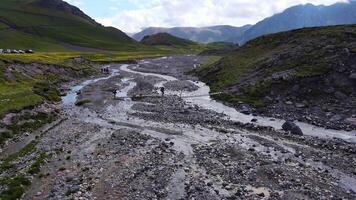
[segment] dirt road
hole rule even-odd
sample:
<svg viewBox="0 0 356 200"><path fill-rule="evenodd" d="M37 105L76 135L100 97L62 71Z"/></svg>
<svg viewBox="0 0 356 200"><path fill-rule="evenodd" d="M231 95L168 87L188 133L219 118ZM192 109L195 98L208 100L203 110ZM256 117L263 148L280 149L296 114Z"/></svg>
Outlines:
<svg viewBox="0 0 356 200"><path fill-rule="evenodd" d="M192 56L176 56L142 61L134 65L110 65L111 75L105 78L94 79L73 87L63 99L63 121L38 138L37 148L52 155L41 169L41 178L34 178L32 186L23 199L257 199L356 199L356 136L348 132L326 130L305 124L299 124L305 133L304 136L291 135L280 130L283 120L244 115L218 102L211 100L208 87L195 78L184 74L202 62L203 58ZM159 90L163 85L166 89L166 94L162 97ZM256 123L249 123L253 118ZM115 99L113 90L117 91Z"/></svg>

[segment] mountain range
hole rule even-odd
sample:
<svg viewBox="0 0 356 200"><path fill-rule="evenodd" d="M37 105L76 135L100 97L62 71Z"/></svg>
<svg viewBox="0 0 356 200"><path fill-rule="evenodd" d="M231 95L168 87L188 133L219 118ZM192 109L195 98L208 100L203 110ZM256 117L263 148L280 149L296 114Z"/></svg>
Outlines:
<svg viewBox="0 0 356 200"><path fill-rule="evenodd" d="M259 22L246 31L240 41L240 42L244 43L259 36L274 33L296 29L308 27L314 27L335 25L348 24L356 24L356 1L351 1L347 3L338 3L328 6L321 5L317 6L310 4L300 5L289 8L284 11L284 12L274 15Z"/></svg>
<svg viewBox="0 0 356 200"><path fill-rule="evenodd" d="M145 36L165 32L178 37L202 43L207 43L224 41L228 42L237 41L241 36L242 38L243 33L251 27L251 25L246 25L242 27L237 27L225 25L220 26L202 27L203 28L191 27L176 27L172 28L150 27L140 32L133 35L132 37L136 40L141 41Z"/></svg>
<svg viewBox="0 0 356 200"><path fill-rule="evenodd" d="M242 44L250 40L263 35L280 32L307 27L312 27L347 24L356 24L356 1L352 0L347 3L337 3L329 6L308 4L291 7L280 13L276 14L261 21L254 25L247 25L242 27L224 26L218 26L198 28L190 27L180 27L170 28L150 27L132 36L137 40L141 40L144 36L162 32L166 32L178 37L188 39L193 41L206 43L211 42L219 42L217 41L232 42Z"/></svg>

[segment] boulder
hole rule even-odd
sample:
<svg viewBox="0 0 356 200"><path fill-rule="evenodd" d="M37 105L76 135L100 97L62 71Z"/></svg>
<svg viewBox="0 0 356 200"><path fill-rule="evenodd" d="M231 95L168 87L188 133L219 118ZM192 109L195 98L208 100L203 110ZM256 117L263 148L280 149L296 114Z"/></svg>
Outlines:
<svg viewBox="0 0 356 200"><path fill-rule="evenodd" d="M293 102L291 101L286 101L285 104L288 105L293 105Z"/></svg>
<svg viewBox="0 0 356 200"><path fill-rule="evenodd" d="M349 118L345 119L345 122L350 123L348 124L356 125L356 118L354 117Z"/></svg>
<svg viewBox="0 0 356 200"><path fill-rule="evenodd" d="M250 107L249 106L245 104L241 104L238 108L239 111L240 109L240 112L247 115L251 114L251 112L252 112Z"/></svg>
<svg viewBox="0 0 356 200"><path fill-rule="evenodd" d="M303 133L299 126L295 125L296 126L292 127L291 132L293 135L297 135L302 136L303 134Z"/></svg>
<svg viewBox="0 0 356 200"><path fill-rule="evenodd" d="M282 129L285 131L289 131L294 135L298 135L302 136L303 134L303 133L299 126L297 126L294 122L290 121L286 121L282 126Z"/></svg>
<svg viewBox="0 0 356 200"><path fill-rule="evenodd" d="M297 84L293 86L292 91L297 92L300 90L300 86Z"/></svg>
<svg viewBox="0 0 356 200"><path fill-rule="evenodd" d="M331 87L324 89L324 92L328 94L333 94L335 92L335 88Z"/></svg>
<svg viewBox="0 0 356 200"><path fill-rule="evenodd" d="M347 98L348 96L343 93L339 91L336 91L338 92L334 92L336 93L334 94L337 99L343 100Z"/></svg>
<svg viewBox="0 0 356 200"><path fill-rule="evenodd" d="M297 108L305 108L306 107L304 103L296 103L295 106Z"/></svg>
<svg viewBox="0 0 356 200"><path fill-rule="evenodd" d="M287 121L282 125L282 129L286 131L290 131L294 126L297 126L291 121Z"/></svg>
<svg viewBox="0 0 356 200"><path fill-rule="evenodd" d="M351 75L350 73L349 79L356 80L356 73L352 73Z"/></svg>
<svg viewBox="0 0 356 200"><path fill-rule="evenodd" d="M334 115L334 116L330 118L330 121L335 122L342 120L343 117L342 116L337 114L338 115Z"/></svg>
<svg viewBox="0 0 356 200"><path fill-rule="evenodd" d="M268 96L267 96L265 97L264 97L263 101L269 103L269 102L273 102L273 98L272 98Z"/></svg>
<svg viewBox="0 0 356 200"><path fill-rule="evenodd" d="M343 55L348 56L350 56L350 50L348 48L344 48L343 51Z"/></svg>

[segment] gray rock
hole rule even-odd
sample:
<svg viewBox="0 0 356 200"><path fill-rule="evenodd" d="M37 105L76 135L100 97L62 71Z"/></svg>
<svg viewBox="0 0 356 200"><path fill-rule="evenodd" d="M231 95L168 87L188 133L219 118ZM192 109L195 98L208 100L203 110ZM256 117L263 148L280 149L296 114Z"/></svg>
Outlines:
<svg viewBox="0 0 356 200"><path fill-rule="evenodd" d="M293 105L293 102L291 101L286 101L285 104L289 105Z"/></svg>
<svg viewBox="0 0 356 200"><path fill-rule="evenodd" d="M349 78L353 80L356 80L356 73L351 73L353 74L350 74Z"/></svg>
<svg viewBox="0 0 356 200"><path fill-rule="evenodd" d="M350 54L350 50L348 48L344 48L343 50L343 54L346 56L349 56Z"/></svg>
<svg viewBox="0 0 356 200"><path fill-rule="evenodd" d="M293 135L297 135L302 136L303 134L303 133L299 126L295 125L296 126L292 127L291 132Z"/></svg>
<svg viewBox="0 0 356 200"><path fill-rule="evenodd" d="M330 121L334 122L342 120L343 117L340 115L334 115L334 116L330 118Z"/></svg>
<svg viewBox="0 0 356 200"><path fill-rule="evenodd" d="M251 114L251 109L248 105L244 104L240 105L238 109L239 109L241 113L248 115Z"/></svg>
<svg viewBox="0 0 356 200"><path fill-rule="evenodd" d="M294 126L297 126L291 121L287 121L282 125L282 129L286 131L290 131Z"/></svg>
<svg viewBox="0 0 356 200"><path fill-rule="evenodd" d="M292 134L297 135L303 135L303 133L299 126L297 126L294 122L290 121L286 121L282 126L282 129L286 131L290 131Z"/></svg>
<svg viewBox="0 0 356 200"><path fill-rule="evenodd" d="M264 102L272 102L273 100L274 99L268 96L267 96L265 97L264 98Z"/></svg>
<svg viewBox="0 0 356 200"><path fill-rule="evenodd" d="M298 92L300 90L300 86L298 85L294 85L292 89L294 92Z"/></svg>
<svg viewBox="0 0 356 200"><path fill-rule="evenodd" d="M295 106L297 108L305 108L306 107L304 103L296 103Z"/></svg>
<svg viewBox="0 0 356 200"><path fill-rule="evenodd" d="M331 94L335 92L335 88L331 87L328 88L324 90L324 91L329 94Z"/></svg>
<svg viewBox="0 0 356 200"><path fill-rule="evenodd" d="M346 122L353 125L356 125L356 118L352 117L350 118L348 118L344 121Z"/></svg>
<svg viewBox="0 0 356 200"><path fill-rule="evenodd" d="M334 92L336 93L334 94L336 98L341 99L339 100L343 100L347 98L347 97L348 96L343 93L339 91L336 91L338 92Z"/></svg>

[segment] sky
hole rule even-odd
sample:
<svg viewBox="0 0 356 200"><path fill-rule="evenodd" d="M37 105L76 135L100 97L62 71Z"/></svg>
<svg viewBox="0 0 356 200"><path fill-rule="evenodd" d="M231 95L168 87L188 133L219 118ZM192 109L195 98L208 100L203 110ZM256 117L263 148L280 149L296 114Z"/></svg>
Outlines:
<svg viewBox="0 0 356 200"><path fill-rule="evenodd" d="M225 25L242 26L246 24L254 24L263 19L277 13L281 12L287 8L296 5L310 3L317 5L329 5L338 2L345 2L348 0L64 0L78 7L98 22L106 26L112 26L128 33L136 33L147 27L168 27L185 26L199 27L217 25Z"/></svg>

